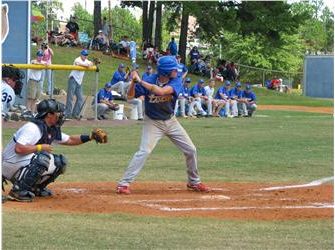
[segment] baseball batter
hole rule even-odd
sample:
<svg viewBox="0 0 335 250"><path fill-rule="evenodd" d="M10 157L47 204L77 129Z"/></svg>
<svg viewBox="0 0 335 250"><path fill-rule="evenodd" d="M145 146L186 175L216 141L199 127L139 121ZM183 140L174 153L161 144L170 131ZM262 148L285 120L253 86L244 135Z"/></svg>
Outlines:
<svg viewBox="0 0 335 250"><path fill-rule="evenodd" d="M8 195L8 199L19 201L32 201L35 196L47 197L52 195L52 191L47 188L48 184L52 182L61 174L65 172L67 164L67 159L62 155L52 154L53 149L52 142L63 145L77 145L88 142L93 139L99 142L106 142L106 139L100 140L101 134L99 138L95 130L91 135L76 135L70 136L61 132L61 127L64 121L64 117L63 113L65 109L65 105L53 99L41 101L37 106L37 114L35 118L18 129L4 150L2 156L2 175L4 179L12 182L13 186Z"/></svg>
<svg viewBox="0 0 335 250"><path fill-rule="evenodd" d="M153 74L144 81L139 77L137 72L133 73L133 79L128 91L128 97L134 96L138 94L145 96L145 112L146 116L144 122L140 147L133 157L128 166L122 179L119 181L116 192L119 194L130 194L129 184L134 180L144 166L146 160L161 138L166 135L184 154L186 158L188 180L187 187L191 190L201 192L207 192L211 189L201 183L197 165L197 157L196 148L185 130L180 124L174 115L174 110L175 104L182 87L182 79L177 77L178 63L174 56L164 56L159 59L157 63L157 68L158 74ZM141 85L135 91L135 80Z"/></svg>

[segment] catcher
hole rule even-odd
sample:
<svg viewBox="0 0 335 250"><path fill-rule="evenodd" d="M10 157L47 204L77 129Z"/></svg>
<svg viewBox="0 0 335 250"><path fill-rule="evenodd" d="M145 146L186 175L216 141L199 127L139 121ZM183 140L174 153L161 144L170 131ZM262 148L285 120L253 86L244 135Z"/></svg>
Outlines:
<svg viewBox="0 0 335 250"><path fill-rule="evenodd" d="M97 118L100 120L104 120L108 118L105 116L110 110L115 111L119 109L119 105L113 102L112 90L112 86L110 82L106 83L104 88L100 89L96 96L97 100ZM92 107L95 108L95 100L93 100Z"/></svg>
<svg viewBox="0 0 335 250"><path fill-rule="evenodd" d="M7 198L11 200L26 202L32 201L35 196L47 197L52 195L52 191L47 188L47 185L54 181L57 177L65 172L67 165L67 160L65 156L52 153L53 149L52 143L72 146L82 144L94 140L98 143L107 143L107 135L102 129L96 129L92 131L91 135L86 134L80 135L68 135L61 132L61 127L64 121L64 115L65 105L53 99L48 99L40 102L37 106L37 114L32 120L18 129L4 150L2 158L2 168L3 182L8 180L14 184Z"/></svg>

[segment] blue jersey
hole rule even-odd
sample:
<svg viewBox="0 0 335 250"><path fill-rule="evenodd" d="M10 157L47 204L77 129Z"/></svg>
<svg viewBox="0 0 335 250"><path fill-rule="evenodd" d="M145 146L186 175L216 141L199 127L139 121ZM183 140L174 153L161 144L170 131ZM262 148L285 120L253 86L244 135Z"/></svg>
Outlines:
<svg viewBox="0 0 335 250"><path fill-rule="evenodd" d="M172 55L176 56L177 54L177 46L176 42L172 41L170 41L168 45L168 49L170 50L171 55Z"/></svg>
<svg viewBox="0 0 335 250"><path fill-rule="evenodd" d="M191 49L190 55L191 61L195 59L196 59L196 60L200 58L200 53L198 51L192 50Z"/></svg>
<svg viewBox="0 0 335 250"><path fill-rule="evenodd" d="M147 116L151 119L156 120L167 120L171 118L174 114L174 109L176 101L180 92L182 88L182 79L178 77L170 80L165 86L171 86L174 91L172 94L161 96L156 95L151 92L139 84L135 91L135 96L140 96L145 95L145 112ZM158 85L158 74L153 74L147 78L146 82L151 84Z"/></svg>
<svg viewBox="0 0 335 250"><path fill-rule="evenodd" d="M144 72L142 76L142 80L147 81L147 80L152 74L147 73L149 72Z"/></svg>
<svg viewBox="0 0 335 250"><path fill-rule="evenodd" d="M178 65L178 70L177 68L178 73L178 77L182 77L183 74L189 70L187 68L184 64L180 63Z"/></svg>
<svg viewBox="0 0 335 250"><path fill-rule="evenodd" d="M183 85L181 91L179 95L180 96L187 98L188 98L190 94L190 90L188 86Z"/></svg>
<svg viewBox="0 0 335 250"><path fill-rule="evenodd" d="M107 91L105 88L101 88L103 89L100 89L97 95L97 101L99 104L101 100L105 100L109 101L113 100L112 94L111 91Z"/></svg>
<svg viewBox="0 0 335 250"><path fill-rule="evenodd" d="M229 98L232 99L238 99L242 98L243 91L242 90L238 90L236 87L232 89L229 91Z"/></svg>
<svg viewBox="0 0 335 250"><path fill-rule="evenodd" d="M204 88L205 87L200 87L200 85L198 84L194 85L190 90L190 96L195 97L195 95L205 96L206 94Z"/></svg>
<svg viewBox="0 0 335 250"><path fill-rule="evenodd" d="M215 97L215 99L223 99L221 95L219 94L225 95L223 96L227 96L227 98L229 97L229 93L227 92L229 92L225 86L221 86L217 91Z"/></svg>
<svg viewBox="0 0 335 250"><path fill-rule="evenodd" d="M244 90L243 93L243 98L245 98L250 102L256 102L256 97L255 93L251 91L247 92Z"/></svg>
<svg viewBox="0 0 335 250"><path fill-rule="evenodd" d="M127 74L125 72L121 72L117 70L114 74L112 78L111 83L113 85L120 81L126 81L125 75Z"/></svg>

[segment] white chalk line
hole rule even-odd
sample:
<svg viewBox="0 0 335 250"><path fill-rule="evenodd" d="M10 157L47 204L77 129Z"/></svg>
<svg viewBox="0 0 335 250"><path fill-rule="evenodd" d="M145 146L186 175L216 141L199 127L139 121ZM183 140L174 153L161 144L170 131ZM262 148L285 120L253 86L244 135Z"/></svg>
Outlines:
<svg viewBox="0 0 335 250"><path fill-rule="evenodd" d="M78 193L82 193L87 192L87 189L77 188L69 188L67 189L63 189L64 191L69 192Z"/></svg>
<svg viewBox="0 0 335 250"><path fill-rule="evenodd" d="M286 189L303 188L308 187L319 186L325 183L330 182L334 180L334 177L327 177L325 178L324 178L317 180L311 182L306 184L295 185L281 186L274 187L262 188L258 190L265 191L281 190Z"/></svg>

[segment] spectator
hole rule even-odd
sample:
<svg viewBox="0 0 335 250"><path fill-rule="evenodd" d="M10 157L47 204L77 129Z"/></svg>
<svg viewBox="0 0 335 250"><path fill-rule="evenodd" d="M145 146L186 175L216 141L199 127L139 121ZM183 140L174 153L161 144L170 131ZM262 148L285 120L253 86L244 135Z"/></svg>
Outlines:
<svg viewBox="0 0 335 250"><path fill-rule="evenodd" d="M277 78L277 76L274 76L272 79L268 88L271 89L279 91L281 83L280 79Z"/></svg>
<svg viewBox="0 0 335 250"><path fill-rule="evenodd" d="M190 87L191 80L190 78L186 78L183 84L183 87L181 91L178 96L178 98L176 102L174 113L177 117L178 113L178 112L180 108L180 116L186 118L187 118L186 112L189 107L189 96L190 90L189 85Z"/></svg>
<svg viewBox="0 0 335 250"><path fill-rule="evenodd" d="M80 114L83 102L82 83L85 72L85 71L72 70L69 76L68 82L67 97L65 113L66 118L69 119L73 118L80 119ZM87 59L88 54L89 54L87 50L85 49L81 51L80 56L75 59L74 61L74 65L77 66L89 67L93 66L93 63ZM76 97L76 101L73 110L72 109L72 103L74 94Z"/></svg>
<svg viewBox="0 0 335 250"><path fill-rule="evenodd" d="M144 72L142 76L142 80L146 81L148 77L149 78L153 73L153 71L152 66L148 65L145 72Z"/></svg>
<svg viewBox="0 0 335 250"><path fill-rule="evenodd" d="M111 83L106 83L104 88L100 89L98 93L97 94L97 116L98 120L104 120L108 118L105 115L112 110L113 111L115 111L119 109L119 105L114 103L111 91L112 90L111 87L112 87ZM95 103L93 103L93 108L95 107Z"/></svg>
<svg viewBox="0 0 335 250"><path fill-rule="evenodd" d="M47 79L48 85L47 89L46 94L49 95L53 94L53 87L55 86L52 86L52 74L54 72L50 69L46 69L42 71L42 75L40 83L41 85L41 92L43 92L44 81L46 77ZM53 50L49 47L47 42L43 42L45 43L42 43L41 48L43 51L43 56L42 61L46 62L48 66L52 64L52 58L54 55L54 54Z"/></svg>
<svg viewBox="0 0 335 250"><path fill-rule="evenodd" d="M170 53L172 56L176 56L178 51L176 42L175 41L174 37L172 37L171 40L168 45L167 49Z"/></svg>
<svg viewBox="0 0 335 250"><path fill-rule="evenodd" d="M125 95L130 84L129 81L128 76L129 78L129 71L127 74L125 71L125 66L124 64L120 64L118 67L117 71L115 71L111 80L112 88L112 90L116 91L120 94L122 98L125 98Z"/></svg>
<svg viewBox="0 0 335 250"><path fill-rule="evenodd" d="M256 110L257 109L256 100L256 96L252 89L251 85L247 84L244 91L243 90L242 98L244 99L244 103L242 103L243 115L244 116L246 116L251 117Z"/></svg>
<svg viewBox="0 0 335 250"><path fill-rule="evenodd" d="M78 43L78 36L79 26L76 21L76 17L71 15L70 20L66 25L66 27L68 31L73 37Z"/></svg>
<svg viewBox="0 0 335 250"><path fill-rule="evenodd" d="M197 62L198 60L199 58L200 60L200 52L198 50L197 46L194 46L189 53L190 59L190 61L191 65Z"/></svg>
<svg viewBox="0 0 335 250"><path fill-rule="evenodd" d="M185 79L186 75L188 74L188 70L186 66L182 63L181 62L181 56L179 55L176 56L178 63L178 77L182 77L180 78Z"/></svg>
<svg viewBox="0 0 335 250"><path fill-rule="evenodd" d="M29 73L28 79L27 98L27 109L30 111L35 112L36 110L36 104L39 100L41 95L41 85L40 83L42 78L43 70L41 69L31 69ZM34 64L47 65L47 62L43 61L43 51L39 50L36 55L37 55L37 58L31 61L31 64Z"/></svg>
<svg viewBox="0 0 335 250"><path fill-rule="evenodd" d="M217 100L218 106L222 106L217 108L217 109L220 109L220 110L217 110L217 113L220 114L221 107L222 108L224 105L225 109L224 116L227 117L231 117L230 112L230 107L229 92L231 84L230 81L224 81L222 85L217 91L215 97L216 102Z"/></svg>
<svg viewBox="0 0 335 250"><path fill-rule="evenodd" d="M230 90L229 91L230 104L231 112L232 117L236 118L237 117L240 115L241 111L241 103L243 102L242 97L243 90L242 92L241 87L241 83L239 82L237 82L235 86L235 87Z"/></svg>
<svg viewBox="0 0 335 250"><path fill-rule="evenodd" d="M226 79L232 81L236 81L238 76L238 72L234 63L235 62L232 62L227 65L227 70Z"/></svg>
<svg viewBox="0 0 335 250"><path fill-rule="evenodd" d="M109 42L107 37L103 32L102 30L99 30L98 34L95 38L95 44L98 45L98 49L104 51L106 51L107 50L109 46Z"/></svg>
<svg viewBox="0 0 335 250"><path fill-rule="evenodd" d="M129 54L129 46L128 37L126 36L124 36L121 40L119 44L119 54L122 54L128 56Z"/></svg>
<svg viewBox="0 0 335 250"><path fill-rule="evenodd" d="M105 36L108 38L110 37L110 32L111 28L110 30L110 25L108 24L107 19L106 17L103 17L102 24L102 30Z"/></svg>
<svg viewBox="0 0 335 250"><path fill-rule="evenodd" d="M191 102L189 106L189 109L188 116L193 117L196 115L206 116L208 114L203 110L202 106L203 100L207 100L207 97L205 97L204 86L204 80L200 79L197 84L193 86L190 90ZM196 111L195 109L196 107Z"/></svg>

